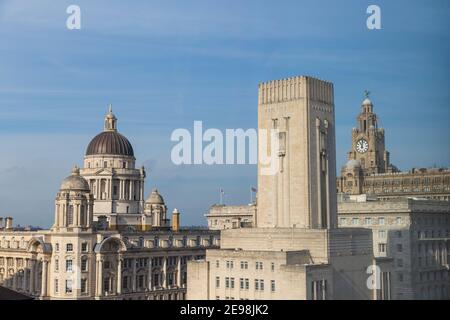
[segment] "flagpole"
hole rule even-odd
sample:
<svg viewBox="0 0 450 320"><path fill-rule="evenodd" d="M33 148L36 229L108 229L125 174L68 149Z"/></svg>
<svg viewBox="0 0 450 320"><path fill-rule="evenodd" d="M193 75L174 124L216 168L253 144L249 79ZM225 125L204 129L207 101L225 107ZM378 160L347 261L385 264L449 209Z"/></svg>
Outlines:
<svg viewBox="0 0 450 320"><path fill-rule="evenodd" d="M252 194L253 192L252 187L250 187L250 204L252 204L253 200Z"/></svg>

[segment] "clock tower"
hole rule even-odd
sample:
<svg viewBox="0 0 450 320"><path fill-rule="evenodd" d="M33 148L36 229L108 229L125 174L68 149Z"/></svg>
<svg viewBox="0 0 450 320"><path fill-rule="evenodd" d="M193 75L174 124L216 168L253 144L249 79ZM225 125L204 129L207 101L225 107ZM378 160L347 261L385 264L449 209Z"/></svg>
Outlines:
<svg viewBox="0 0 450 320"><path fill-rule="evenodd" d="M378 117L373 111L373 104L369 98L369 92L365 90L365 98L361 106L361 111L357 117L357 127L352 128L352 147L348 154L348 163L342 168L340 180L338 184L340 188L340 192L344 192L352 194L360 194L362 191L363 178L368 175L382 173L389 173L398 171L396 167L390 164L389 153L385 148L385 133L384 129L378 127Z"/></svg>

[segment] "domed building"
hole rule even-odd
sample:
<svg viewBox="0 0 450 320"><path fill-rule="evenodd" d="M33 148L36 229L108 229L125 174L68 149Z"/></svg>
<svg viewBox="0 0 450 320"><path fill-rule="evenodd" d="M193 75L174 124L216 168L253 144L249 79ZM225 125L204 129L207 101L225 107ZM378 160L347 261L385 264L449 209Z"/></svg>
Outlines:
<svg viewBox="0 0 450 320"><path fill-rule="evenodd" d="M88 145L84 159L84 166L81 170L81 175L87 180L94 199L94 222L100 217L105 217L110 229L127 229L148 230L151 226L168 227L165 215L165 211L160 221L153 220L156 215L150 216L144 213L144 183L146 175L144 167L136 169L134 151L131 143L126 137L118 132L117 125L117 119L110 106L109 111L105 117L103 131L95 136Z"/></svg>
<svg viewBox="0 0 450 320"><path fill-rule="evenodd" d="M74 167L70 175L63 179L55 198L54 225L48 230L25 231L14 229L12 218L7 217L5 227L0 217L0 285L38 299L48 300L55 299L62 300L81 299L111 300L120 299L176 300L185 298L187 281L187 261L204 258L206 249L218 248L219 232L199 228L179 228L180 212L174 207L172 214L172 225L167 217L167 205L158 190L154 189L145 201L144 192L145 168L136 168L133 146L126 137L118 132L117 119L110 108L104 120L104 129L90 141L85 152L83 168Z"/></svg>

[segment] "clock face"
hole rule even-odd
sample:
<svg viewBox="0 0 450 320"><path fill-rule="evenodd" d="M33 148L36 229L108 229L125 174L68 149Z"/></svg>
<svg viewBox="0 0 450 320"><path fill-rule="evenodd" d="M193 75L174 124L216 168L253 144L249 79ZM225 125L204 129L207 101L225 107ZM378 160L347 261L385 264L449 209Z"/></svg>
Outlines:
<svg viewBox="0 0 450 320"><path fill-rule="evenodd" d="M368 148L368 143L365 139L361 139L356 142L356 151L360 153L364 153L367 152Z"/></svg>

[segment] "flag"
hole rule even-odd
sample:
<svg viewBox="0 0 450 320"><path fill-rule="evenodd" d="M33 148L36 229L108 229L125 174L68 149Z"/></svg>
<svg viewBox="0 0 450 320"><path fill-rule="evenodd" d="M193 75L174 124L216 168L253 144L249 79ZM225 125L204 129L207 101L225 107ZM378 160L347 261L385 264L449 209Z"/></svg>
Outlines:
<svg viewBox="0 0 450 320"><path fill-rule="evenodd" d="M220 192L223 196L224 192L224 191L221 187L220 189Z"/></svg>
<svg viewBox="0 0 450 320"><path fill-rule="evenodd" d="M255 187L251 187L251 191L253 192L257 192L257 189Z"/></svg>

